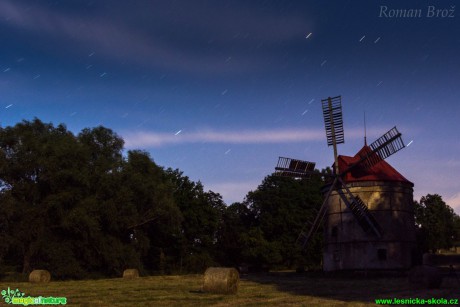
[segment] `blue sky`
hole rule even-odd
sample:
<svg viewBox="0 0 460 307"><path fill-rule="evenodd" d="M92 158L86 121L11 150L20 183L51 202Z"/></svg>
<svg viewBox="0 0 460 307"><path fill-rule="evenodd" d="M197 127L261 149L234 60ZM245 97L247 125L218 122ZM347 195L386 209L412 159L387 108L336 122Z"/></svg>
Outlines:
<svg viewBox="0 0 460 307"><path fill-rule="evenodd" d="M332 148L327 148L320 100L331 96L342 95L345 143L339 146L339 154L353 155L363 146L363 113L366 112L369 143L396 125L408 147L389 158L388 162L415 184L415 199L430 193L437 193L460 214L460 139L458 135L460 111L460 11L455 11L455 1L292 1L42 1L2 0L0 5L0 121L2 126L13 125L22 120L37 117L46 122L63 123L74 132L101 124L114 130L125 139L127 149L146 149L158 165L180 169L193 180L202 182L206 188L222 194L227 204L242 200L248 191L254 190L264 177L272 172L279 155L317 162L318 169L333 163ZM420 17L386 17L380 13L386 7L387 12L393 10L420 11ZM441 10L438 16L428 16L432 9Z"/></svg>

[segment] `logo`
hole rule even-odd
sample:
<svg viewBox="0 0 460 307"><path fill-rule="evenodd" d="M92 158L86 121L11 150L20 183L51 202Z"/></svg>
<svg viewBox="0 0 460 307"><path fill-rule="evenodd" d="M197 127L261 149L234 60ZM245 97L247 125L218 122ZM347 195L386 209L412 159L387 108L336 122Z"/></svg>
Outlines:
<svg viewBox="0 0 460 307"><path fill-rule="evenodd" d="M41 296L37 297L25 296L25 293L18 290L20 289L13 290L8 287L8 290L2 290L1 293L2 297L7 304L20 305L26 306L31 305L66 305L68 300L64 297L43 297Z"/></svg>

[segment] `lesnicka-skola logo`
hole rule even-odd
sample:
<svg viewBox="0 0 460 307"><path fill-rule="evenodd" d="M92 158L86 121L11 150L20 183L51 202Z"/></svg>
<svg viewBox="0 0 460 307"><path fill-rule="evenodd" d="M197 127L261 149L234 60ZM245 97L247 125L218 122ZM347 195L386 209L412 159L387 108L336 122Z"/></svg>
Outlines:
<svg viewBox="0 0 460 307"><path fill-rule="evenodd" d="M7 304L21 305L25 306L32 305L64 305L67 303L67 299L64 297L43 297L41 296L37 297L25 296L25 293L18 290L20 289L13 290L9 288L6 290L2 290L1 293L2 297Z"/></svg>

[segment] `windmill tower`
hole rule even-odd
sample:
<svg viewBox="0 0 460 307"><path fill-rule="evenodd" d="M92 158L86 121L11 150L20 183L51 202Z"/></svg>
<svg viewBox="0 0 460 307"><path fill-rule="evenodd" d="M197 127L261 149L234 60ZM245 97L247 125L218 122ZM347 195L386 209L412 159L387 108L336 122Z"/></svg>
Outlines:
<svg viewBox="0 0 460 307"><path fill-rule="evenodd" d="M395 126L367 147L367 141L363 147L354 157L338 156L337 145L344 143L344 133L342 115L341 96L321 100L328 145L334 148L334 165L330 183L323 187L324 200L314 220L306 223L297 241L305 248L324 220L325 221L324 234L323 267L324 271L351 270L391 270L406 269L411 266L412 253L415 247L415 228L413 206L413 184L383 160L405 147L399 132ZM316 163L280 157L275 169L277 175L299 178L307 178L313 174Z"/></svg>

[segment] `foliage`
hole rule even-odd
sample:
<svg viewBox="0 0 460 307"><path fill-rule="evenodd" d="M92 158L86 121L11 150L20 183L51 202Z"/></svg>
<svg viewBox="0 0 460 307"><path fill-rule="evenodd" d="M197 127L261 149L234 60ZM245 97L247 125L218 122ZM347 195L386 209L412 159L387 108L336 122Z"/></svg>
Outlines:
<svg viewBox="0 0 460 307"><path fill-rule="evenodd" d="M21 265L24 274L35 268L49 269L56 278L81 278L90 273L99 272L109 276L118 275L127 267L142 267L141 258L146 255L151 247L149 233L150 227L154 224L177 226L181 217L172 197L173 190L167 181L164 171L155 164L146 152L130 151L126 160L122 156L123 140L111 130L103 127L84 129L77 137L68 131L64 125L54 126L35 119L31 121L24 121L12 127L0 128L0 237L4 239L0 245L0 265Z"/></svg>
<svg viewBox="0 0 460 307"><path fill-rule="evenodd" d="M5 220L1 231L8 235L9 251L11 255L20 256L23 262L23 272L30 271L41 250L49 250L45 247L49 242L56 227L64 217L65 211L75 207L80 198L79 189L86 185L80 147L75 137L62 125L55 127L35 119L32 123L25 121L14 126L0 130L0 177L3 185L0 197L2 205L0 209Z"/></svg>
<svg viewBox="0 0 460 307"><path fill-rule="evenodd" d="M298 180L271 175L266 177L256 190L248 193L243 203L236 203L228 207L224 215L224 226L220 238L222 247L229 259L228 263L233 264L247 263L256 270L269 267L283 267L292 268L305 265L312 266L318 265L321 260L321 245L317 243L321 234L317 233L312 249L308 250L308 255L302 254L300 247L296 244L296 240L306 220L313 218L321 203L320 188L324 183L320 176L314 176L309 180Z"/></svg>
<svg viewBox="0 0 460 307"><path fill-rule="evenodd" d="M179 208L184 218L180 226L180 230L175 239L175 244L170 248L164 247L164 250L169 250L179 261L179 267L174 268L174 270L194 272L203 272L206 268L215 263L214 259L217 252L217 236L223 213L225 209L225 205L220 195L211 191L204 192L203 185L199 182L196 183L192 181L179 170L168 169L166 172L171 182L175 186L174 195L175 202Z"/></svg>
<svg viewBox="0 0 460 307"><path fill-rule="evenodd" d="M0 267L21 267L24 274L36 268L47 269L53 273L53 278L81 278L98 274L106 276L120 276L124 269L135 267L142 271L169 273L174 271L201 272L207 267L216 263L219 251L218 236L226 207L220 195L211 191L205 192L201 183L192 181L179 170L165 170L157 165L146 151L129 150L124 158L122 154L124 141L113 131L102 126L84 129L77 135L72 134L63 124L56 126L36 120L24 121L12 127L0 128Z"/></svg>
<svg viewBox="0 0 460 307"><path fill-rule="evenodd" d="M415 202L415 219L418 226L418 243L422 251L430 251L434 252L439 249L443 249L451 247L455 241L458 241L460 237L460 225L459 223L460 217L454 213L453 209L450 207L443 201L441 196L436 194L429 194L420 198L420 203Z"/></svg>
<svg viewBox="0 0 460 307"><path fill-rule="evenodd" d="M246 238L246 234L254 223L254 218L252 212L245 204L236 202L224 209L222 216L222 220L218 232L218 253L217 258L222 265L229 266L237 266L247 261L244 256L246 256L243 250L243 242Z"/></svg>

